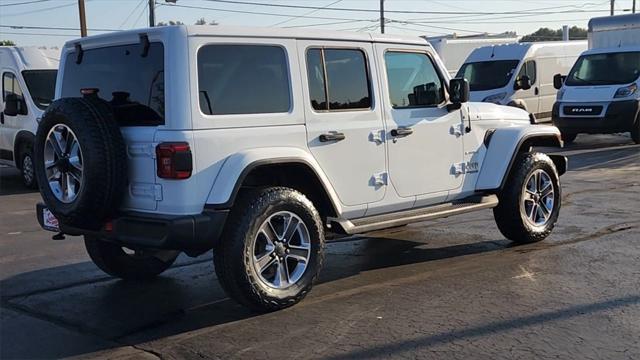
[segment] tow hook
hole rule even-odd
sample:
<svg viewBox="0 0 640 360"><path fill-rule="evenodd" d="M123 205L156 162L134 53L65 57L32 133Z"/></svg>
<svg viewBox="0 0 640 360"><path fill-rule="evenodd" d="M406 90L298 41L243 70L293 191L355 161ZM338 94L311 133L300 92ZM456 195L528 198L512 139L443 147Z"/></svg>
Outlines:
<svg viewBox="0 0 640 360"><path fill-rule="evenodd" d="M52 240L65 240L65 234L62 232L60 232L52 236Z"/></svg>

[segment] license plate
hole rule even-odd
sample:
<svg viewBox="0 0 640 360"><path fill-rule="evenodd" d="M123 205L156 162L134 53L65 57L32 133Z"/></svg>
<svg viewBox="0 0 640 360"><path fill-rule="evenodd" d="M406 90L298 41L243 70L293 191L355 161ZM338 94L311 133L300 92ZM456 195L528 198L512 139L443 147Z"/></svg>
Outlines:
<svg viewBox="0 0 640 360"><path fill-rule="evenodd" d="M47 230L54 231L59 231L59 223L57 218L53 215L51 211L46 208L42 208L43 224L43 228Z"/></svg>

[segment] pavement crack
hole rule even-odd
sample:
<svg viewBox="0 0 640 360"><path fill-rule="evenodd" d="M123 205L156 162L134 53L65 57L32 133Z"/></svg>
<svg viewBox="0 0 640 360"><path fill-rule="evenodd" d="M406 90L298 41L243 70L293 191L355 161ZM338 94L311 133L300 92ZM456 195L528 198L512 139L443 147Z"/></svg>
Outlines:
<svg viewBox="0 0 640 360"><path fill-rule="evenodd" d="M131 346L135 349L141 351L145 353L153 356L158 359L164 359L163 355L161 353L151 349L146 349L138 345L129 345Z"/></svg>

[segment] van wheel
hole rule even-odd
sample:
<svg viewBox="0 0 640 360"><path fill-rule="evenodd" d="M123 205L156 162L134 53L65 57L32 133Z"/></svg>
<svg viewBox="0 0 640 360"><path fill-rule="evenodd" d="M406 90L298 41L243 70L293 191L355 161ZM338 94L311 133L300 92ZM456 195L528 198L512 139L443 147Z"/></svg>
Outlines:
<svg viewBox="0 0 640 360"><path fill-rule="evenodd" d="M562 132L561 134L561 138L564 143L566 144L570 144L574 142L577 136L578 135L574 133L570 133Z"/></svg>
<svg viewBox="0 0 640 360"><path fill-rule="evenodd" d="M256 311L265 312L278 310L294 305L303 299L311 289L323 262L324 234L319 214L309 199L299 192L292 189L280 187L274 187L258 190L250 190L242 194L232 210L223 235L221 244L214 251L214 264L219 281L230 297L242 304Z"/></svg>
<svg viewBox="0 0 640 360"><path fill-rule="evenodd" d="M640 115L639 115L634 124L630 132L632 140L637 144L640 144Z"/></svg>
<svg viewBox="0 0 640 360"><path fill-rule="evenodd" d="M21 172L23 183L27 188L32 189L37 188L37 184L34 165L33 153L33 149L31 145L22 145L19 155L20 155L19 164Z"/></svg>
<svg viewBox="0 0 640 360"><path fill-rule="evenodd" d="M146 249L139 248L134 250L126 248L114 243L90 236L85 236L85 247L90 257L97 267L109 275L123 279L130 280L148 280L153 278L165 271L174 263L180 252L172 250Z"/></svg>
<svg viewBox="0 0 640 360"><path fill-rule="evenodd" d="M552 231L558 218L561 205L561 191L558 173L553 162L547 155L540 153L524 153L518 155L503 190L499 195L499 205L493 209L497 227L505 237L517 243L530 243L540 241L546 238Z"/></svg>

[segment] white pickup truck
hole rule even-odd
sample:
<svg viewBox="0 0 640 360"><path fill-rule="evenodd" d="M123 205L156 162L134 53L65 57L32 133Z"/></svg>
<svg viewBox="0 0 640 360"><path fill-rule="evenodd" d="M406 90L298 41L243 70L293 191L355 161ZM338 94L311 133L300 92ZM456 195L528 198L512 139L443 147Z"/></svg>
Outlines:
<svg viewBox="0 0 640 360"><path fill-rule="evenodd" d="M355 234L483 209L493 209L500 232L518 244L542 240L550 234L558 218L561 200L560 176L567 170L566 158L531 151L534 145L561 146L560 132L553 126L531 125L532 116L521 109L485 103L468 103L469 87L465 79L451 79L432 47L423 39L356 33L273 29L173 26L94 36L68 42L63 49L55 100L45 113L35 140L36 170L44 202L36 206L40 225L59 234L83 235L90 258L106 273L122 278L147 279L166 271L181 251L193 257L213 249L218 280L234 300L259 311L271 311L295 304L309 292L322 264L325 239L340 234Z"/></svg>

